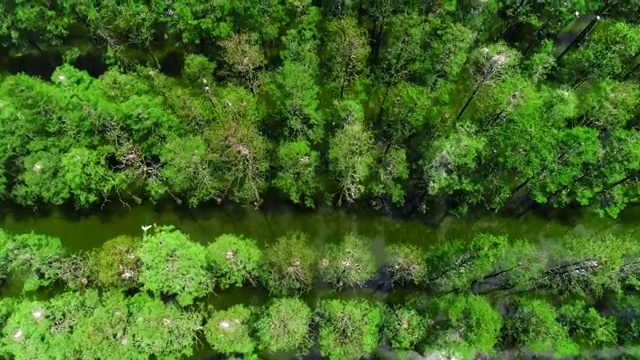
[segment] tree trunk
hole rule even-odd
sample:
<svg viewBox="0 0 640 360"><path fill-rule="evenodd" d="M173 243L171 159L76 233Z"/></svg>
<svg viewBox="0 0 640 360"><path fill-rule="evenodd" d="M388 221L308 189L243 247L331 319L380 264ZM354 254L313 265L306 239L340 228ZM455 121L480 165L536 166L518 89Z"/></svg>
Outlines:
<svg viewBox="0 0 640 360"><path fill-rule="evenodd" d="M622 179L604 186L602 190L599 191L594 195L597 196L603 193L616 187L617 186L622 184L634 177L638 175L638 171L634 172L633 172L627 176Z"/></svg>
<svg viewBox="0 0 640 360"><path fill-rule="evenodd" d="M559 63L566 54L572 49L580 42L584 39L593 28L597 22L598 20L597 16L590 21L590 22L563 51L556 59L556 62Z"/></svg>
<svg viewBox="0 0 640 360"><path fill-rule="evenodd" d="M529 178L528 178L513 189L512 188L510 198L512 198L516 193L529 184L532 179L530 176Z"/></svg>
<svg viewBox="0 0 640 360"><path fill-rule="evenodd" d="M483 82L479 82L472 93L469 97L465 104L462 108L458 114L456 118L456 121L458 121L462 116L473 99L480 89L482 85Z"/></svg>
<svg viewBox="0 0 640 360"><path fill-rule="evenodd" d="M150 55L152 58L158 70L162 69L161 68L161 63L160 63L158 58L155 55L149 46L147 46L147 50Z"/></svg>

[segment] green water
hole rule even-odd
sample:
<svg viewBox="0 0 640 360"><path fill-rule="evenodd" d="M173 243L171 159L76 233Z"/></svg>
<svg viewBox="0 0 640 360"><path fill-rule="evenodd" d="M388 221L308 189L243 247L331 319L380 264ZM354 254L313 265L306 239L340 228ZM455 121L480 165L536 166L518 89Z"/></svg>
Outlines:
<svg viewBox="0 0 640 360"><path fill-rule="evenodd" d="M263 247L279 237L295 231L305 232L319 249L326 243L339 241L345 233L355 232L371 239L371 248L382 264L385 245L396 243L409 243L428 248L434 244L455 237L465 238L479 231L508 235L512 239L522 238L542 244L569 234L581 235L605 230L626 231L637 227L640 208L633 208L627 211L618 219L600 218L586 211L566 211L550 214L530 213L519 218L499 216L494 214L476 214L463 219L427 214L411 220L395 218L374 213L339 210L332 208L320 208L314 211L302 211L282 205L259 211L230 205L205 207L194 210L165 205L161 207L144 204L129 208L113 205L101 211L83 215L75 212L58 209L36 212L25 210L6 209L0 219L0 227L11 233L33 232L59 237L71 252L98 248L107 240L122 234L142 235L141 226L149 224L173 225L204 245L224 233L240 234L253 238ZM265 289L246 287L227 290L210 295L206 303L217 308L225 308L238 303L257 306L265 304L269 299ZM363 296L384 300L389 294L371 289L333 293L328 289L319 288L304 298L312 305L321 297L332 296L346 297ZM203 340L192 359L204 359L211 351Z"/></svg>
<svg viewBox="0 0 640 360"><path fill-rule="evenodd" d="M70 251L87 250L99 247L107 240L122 234L142 235L141 226L149 224L172 225L190 235L192 239L205 244L225 233L241 234L254 239L261 245L265 245L290 232L299 231L306 233L317 246L337 241L346 233L355 232L371 239L374 250L392 243L410 243L425 247L455 237L467 237L474 233L481 231L508 235L511 239L524 238L534 241L547 241L572 233L577 235L609 229L619 231L629 230L637 227L640 208L632 208L621 215L618 219L602 218L585 211L565 211L544 215L533 212L519 218L488 214L477 214L464 218L444 217L428 214L409 220L367 212L349 211L323 207L313 211L302 211L282 205L259 211L231 205L205 207L193 210L178 207L143 204L129 208L113 205L101 211L83 215L54 208L41 212L6 210L0 214L0 227L11 233L33 232L59 237Z"/></svg>

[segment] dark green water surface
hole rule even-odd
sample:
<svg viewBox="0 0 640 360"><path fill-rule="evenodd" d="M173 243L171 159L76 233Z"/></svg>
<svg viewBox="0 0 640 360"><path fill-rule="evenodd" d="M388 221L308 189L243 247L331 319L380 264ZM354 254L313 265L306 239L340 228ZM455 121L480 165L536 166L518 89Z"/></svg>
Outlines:
<svg viewBox="0 0 640 360"><path fill-rule="evenodd" d="M355 232L371 239L374 249L392 243L409 243L426 247L453 237L464 238L481 231L508 235L511 239L524 238L534 241L549 241L568 234L579 234L605 230L625 231L635 228L640 221L640 207L633 208L623 213L618 219L602 218L585 211L565 211L544 215L534 212L515 218L488 213L471 215L464 218L432 216L428 214L410 220L368 212L348 211L325 207L310 211L302 211L283 205L260 210L229 205L190 209L144 204L130 207L111 206L102 211L85 214L73 213L56 208L38 212L6 210L0 215L0 227L11 233L34 232L59 237L70 251L87 250L99 247L107 240L123 234L138 236L142 234L141 226L149 224L173 225L190 236L194 240L205 244L225 233L241 234L255 239L262 246L290 232L299 231L306 233L316 245L338 241L346 233Z"/></svg>

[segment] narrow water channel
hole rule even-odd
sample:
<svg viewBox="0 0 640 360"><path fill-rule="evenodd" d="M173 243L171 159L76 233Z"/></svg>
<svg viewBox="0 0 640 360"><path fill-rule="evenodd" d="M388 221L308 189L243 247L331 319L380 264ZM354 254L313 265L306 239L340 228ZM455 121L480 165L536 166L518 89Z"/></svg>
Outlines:
<svg viewBox="0 0 640 360"><path fill-rule="evenodd" d="M141 226L149 224L171 225L188 234L193 240L206 244L222 234L227 233L241 234L254 239L263 246L286 234L298 231L306 233L316 245L338 241L347 233L355 232L372 240L373 249L393 243L408 243L424 247L456 237L465 238L480 231L507 235L512 239L520 238L535 241L549 240L572 233L578 235L606 229L620 231L636 228L640 221L640 207L628 209L617 219L601 218L592 213L568 210L546 215L533 212L519 218L503 216L489 213L469 215L464 218L448 217L435 221L436 216L425 215L411 220L381 215L374 212L357 212L325 207L312 211L304 211L285 205L279 205L260 210L232 205L210 206L190 210L180 207L143 204L129 208L116 205L110 206L99 212L80 214L55 208L37 212L24 209L17 211L13 209L0 213L0 227L11 233L35 232L61 238L63 243L70 251L89 250L99 247L107 240L123 234L137 236L142 235Z"/></svg>

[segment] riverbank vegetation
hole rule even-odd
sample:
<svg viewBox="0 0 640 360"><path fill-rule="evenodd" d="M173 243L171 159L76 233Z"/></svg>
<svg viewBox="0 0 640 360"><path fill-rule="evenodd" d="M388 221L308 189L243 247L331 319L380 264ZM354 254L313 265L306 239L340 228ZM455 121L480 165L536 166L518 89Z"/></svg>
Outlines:
<svg viewBox="0 0 640 360"><path fill-rule="evenodd" d="M2 328L2 354L19 359L31 359L44 352L57 359L77 358L81 354L104 358L174 358L191 355L198 344L207 343L216 354L252 358L268 353L284 356L317 352L330 359L354 359L379 351L381 346L400 352L436 353L466 359L503 351L528 351L552 357L625 346L631 353L640 339L636 314L640 308L638 259L640 250L631 233L598 232L584 237L567 236L549 244L538 245L483 232L464 240L449 239L426 249L400 244L389 245L385 256L374 256L370 241L353 233L319 249L302 234L294 233L263 249L253 239L231 234L222 235L206 246L190 240L189 236L170 226L143 227L140 237L119 236L90 252L69 254L58 239L36 234L0 234L0 255L3 283L22 290L0 301L0 324ZM239 304L221 307L207 306L206 298L219 295L231 287L244 287L250 291L298 297L273 297L263 306ZM295 252L279 252L280 247L289 242L305 249L298 257ZM324 289L325 294L315 299L307 297L311 290ZM366 294L390 294L386 302Z"/></svg>
<svg viewBox="0 0 640 360"><path fill-rule="evenodd" d="M0 191L6 200L27 206L72 204L79 208L98 207L111 200L125 204L169 198L193 207L206 202L230 201L258 206L271 189L298 205L311 207L325 201L338 206L364 202L380 209L400 208L410 212L442 206L459 213L476 206L497 211L523 211L536 206L562 207L577 206L614 216L639 197L638 107L640 96L640 31L638 2L612 0L547 2L511 1L255 1L231 2L186 1L147 5L141 3L40 1L28 5L13 1L0 7L0 36L6 65L0 91ZM31 63L50 69L34 72Z"/></svg>

